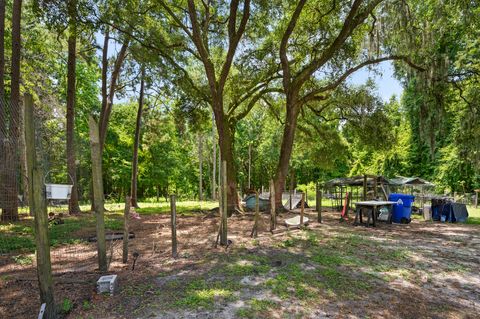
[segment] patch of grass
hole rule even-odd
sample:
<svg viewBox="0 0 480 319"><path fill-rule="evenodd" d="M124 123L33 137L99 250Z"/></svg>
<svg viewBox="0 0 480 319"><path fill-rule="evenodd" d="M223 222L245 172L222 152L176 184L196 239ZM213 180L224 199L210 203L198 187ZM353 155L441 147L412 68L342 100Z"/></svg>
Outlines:
<svg viewBox="0 0 480 319"><path fill-rule="evenodd" d="M352 266L361 265L362 261L352 255L342 253L341 251L332 250L328 249L320 249L312 256L311 260L321 265L325 266L334 267L343 265L346 266Z"/></svg>
<svg viewBox="0 0 480 319"><path fill-rule="evenodd" d="M283 299L287 299L293 296L299 299L305 300L314 297L315 295L317 279L311 272L304 272L298 264L292 264L281 268L279 274L273 278L266 281L266 286L271 289L273 293Z"/></svg>
<svg viewBox="0 0 480 319"><path fill-rule="evenodd" d="M466 224L469 224L480 225L480 206L476 208L473 206L469 206L467 207L469 215Z"/></svg>
<svg viewBox="0 0 480 319"><path fill-rule="evenodd" d="M277 308L279 305L275 302L268 300L261 300L255 298L249 301L249 307L239 309L236 313L237 317L244 318L265 318L269 317L268 312L270 309Z"/></svg>
<svg viewBox="0 0 480 319"><path fill-rule="evenodd" d="M193 216L198 212L204 210L209 210L213 208L218 207L218 202L210 202L205 201L201 202L193 201L178 201L176 204L177 214L184 216ZM139 214L147 215L158 214L165 214L170 213L170 202L161 202L159 203L139 203L140 208L136 210Z"/></svg>
<svg viewBox="0 0 480 319"><path fill-rule="evenodd" d="M126 285L122 291L122 295L123 294L127 296L144 296L147 291L152 291L155 293L159 293L155 291L153 284L149 283L144 284L140 284L136 283L138 284Z"/></svg>
<svg viewBox="0 0 480 319"><path fill-rule="evenodd" d="M72 301L70 299L66 298L65 298L62 303L61 306L62 312L66 314L67 314L72 310L74 305Z"/></svg>
<svg viewBox="0 0 480 319"><path fill-rule="evenodd" d="M82 309L86 311L91 309L92 308L92 304L87 300L84 300L82 304Z"/></svg>
<svg viewBox="0 0 480 319"><path fill-rule="evenodd" d="M11 235L0 234L0 253L6 253L10 252L17 251L33 252L35 248L35 244L33 236L27 235L22 236L22 235L15 236Z"/></svg>
<svg viewBox="0 0 480 319"><path fill-rule="evenodd" d="M293 237L285 240L279 244L279 247L285 248L294 247L300 243L301 241L300 239Z"/></svg>
<svg viewBox="0 0 480 319"><path fill-rule="evenodd" d="M80 231L86 234L90 233L94 236L95 232L95 219L93 215L85 213L78 216L68 216L63 219L64 223L56 225L54 224L49 224L49 230L50 246L56 246L66 244L78 244L85 240L76 234ZM35 251L34 229L33 222L29 220L14 223L0 224L0 253L7 253L16 251L31 252ZM107 230L116 231L123 229L123 222L122 215L115 212L108 212L105 216L105 226Z"/></svg>
<svg viewBox="0 0 480 319"><path fill-rule="evenodd" d="M175 301L173 305L184 308L195 309L201 308L211 309L216 301L219 300L231 301L235 299L234 293L238 288L238 286L232 282L224 281L208 282L202 279L198 279L189 283L183 293L182 297Z"/></svg>
<svg viewBox="0 0 480 319"><path fill-rule="evenodd" d="M34 264L33 263L33 259L31 256L27 255L20 255L16 256L13 256L12 258L15 262L16 263L23 266L28 265Z"/></svg>
<svg viewBox="0 0 480 319"><path fill-rule="evenodd" d="M268 272L270 270L270 266L269 265L261 264L241 264L235 263L237 264L231 264L226 267L226 271L225 272L230 275L237 276L245 276L261 274Z"/></svg>

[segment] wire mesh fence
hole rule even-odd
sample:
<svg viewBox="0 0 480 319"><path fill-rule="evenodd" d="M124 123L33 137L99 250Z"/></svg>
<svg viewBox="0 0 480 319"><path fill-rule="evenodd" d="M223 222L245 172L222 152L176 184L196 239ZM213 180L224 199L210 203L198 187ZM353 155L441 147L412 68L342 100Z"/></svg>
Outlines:
<svg viewBox="0 0 480 319"><path fill-rule="evenodd" d="M35 221L39 214L47 214L48 220L46 224L48 239L47 245L50 249L51 270L54 280L54 292L58 299L69 298L73 295L85 292L84 284L93 285L100 274L98 267L95 214L87 210L79 215L69 216L68 211L68 196L61 198L52 195L52 190L45 189L45 183L60 186L71 186L66 171L66 157L62 158L60 148L65 149L65 144L52 144L50 136L51 129L47 122L52 115L47 113L40 107L35 107L33 113L35 160L42 176L41 195L47 207L45 211L39 210L30 215L28 189L25 136L22 105L13 105L8 101L0 99L0 279L0 318L15 317L31 317L41 306L31 300L38 300L40 284L38 280L40 268L37 262L37 234L38 226ZM122 263L122 238L114 234L123 232L123 221L116 211L106 217L106 249L108 266ZM53 147L57 152L51 152Z"/></svg>

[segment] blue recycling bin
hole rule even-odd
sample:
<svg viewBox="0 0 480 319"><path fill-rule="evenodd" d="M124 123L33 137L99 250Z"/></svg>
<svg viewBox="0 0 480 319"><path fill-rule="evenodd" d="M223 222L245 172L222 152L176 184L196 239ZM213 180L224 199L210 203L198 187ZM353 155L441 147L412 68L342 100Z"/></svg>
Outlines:
<svg viewBox="0 0 480 319"><path fill-rule="evenodd" d="M393 193L389 195L389 201L397 202L398 203L393 205L392 222L397 223L409 223L411 220L412 205L414 201L415 197L413 195L397 193Z"/></svg>

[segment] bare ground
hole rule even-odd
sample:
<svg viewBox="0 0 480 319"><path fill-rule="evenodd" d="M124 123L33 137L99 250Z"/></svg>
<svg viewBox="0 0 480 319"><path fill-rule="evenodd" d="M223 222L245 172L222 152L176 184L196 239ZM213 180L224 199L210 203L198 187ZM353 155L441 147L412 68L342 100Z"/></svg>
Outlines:
<svg viewBox="0 0 480 319"><path fill-rule="evenodd" d="M120 292L112 297L95 294L95 282L100 275L95 269L96 261L94 244L72 245L54 249L52 253L56 299L58 303L70 299L68 318L329 318L480 318L480 226L431 223L414 220L410 225L388 225L381 223L378 228L355 227L349 222L339 222L339 213L324 212L324 223L312 222L306 230L286 230L274 235L268 232L268 215L263 215L258 239L249 238L253 221L253 215L236 216L229 219L229 238L234 242L229 248L213 247L218 227L218 218L206 217L202 214L190 217L183 216L178 218L179 259L170 258L170 221L167 215L142 216L142 220L132 220L131 229L137 236L130 242L130 251L140 254L133 272L131 256L128 265L121 264L120 243L112 245L113 256L109 273L119 274ZM32 268L3 260L0 264L0 318L31 318L37 315L39 300L35 272ZM316 213L310 210L307 214L312 221L316 221ZM279 224L293 214L278 216Z"/></svg>

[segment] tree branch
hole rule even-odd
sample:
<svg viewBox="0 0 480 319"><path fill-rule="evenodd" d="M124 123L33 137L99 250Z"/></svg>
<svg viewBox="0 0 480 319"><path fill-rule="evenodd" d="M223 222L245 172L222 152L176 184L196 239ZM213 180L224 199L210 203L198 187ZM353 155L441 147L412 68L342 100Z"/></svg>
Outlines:
<svg viewBox="0 0 480 319"><path fill-rule="evenodd" d="M415 64L406 56L402 56L392 55L393 56L384 57L365 61L352 68L349 69L338 78L338 79L327 85L317 89L311 91L301 98L301 102L304 103L320 98L323 99L323 97L318 97L317 94L332 90L336 88L349 76L360 69L368 65L377 64L385 61L392 60L401 60L403 61L413 68L417 69L419 71L426 71L426 69Z"/></svg>
<svg viewBox="0 0 480 319"><path fill-rule="evenodd" d="M291 79L291 75L289 63L287 53L287 48L288 42L293 31L295 27L301 13L307 0L300 0L296 7L294 12L282 37L280 48L280 56L281 64L283 72L283 85L286 90L290 87Z"/></svg>

